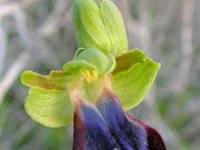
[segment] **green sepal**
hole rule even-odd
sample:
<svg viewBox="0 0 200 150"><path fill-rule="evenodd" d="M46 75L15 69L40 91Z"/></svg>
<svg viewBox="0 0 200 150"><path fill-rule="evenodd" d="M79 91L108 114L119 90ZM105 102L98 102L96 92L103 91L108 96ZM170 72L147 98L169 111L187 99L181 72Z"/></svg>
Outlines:
<svg viewBox="0 0 200 150"><path fill-rule="evenodd" d="M99 8L101 15L102 20L106 29L108 37L110 38L111 44L111 50L112 54L116 57L119 56L128 51L128 42L125 27L122 16L119 10L115 4L110 0L101 0L99 3Z"/></svg>
<svg viewBox="0 0 200 150"><path fill-rule="evenodd" d="M74 60L84 60L93 65L94 65L98 73L103 74L105 74L111 72L115 67L115 59L112 54L107 53L109 54L104 54L104 53L98 50L88 48L84 49L85 48L79 48L81 49L77 50L75 55Z"/></svg>
<svg viewBox="0 0 200 150"><path fill-rule="evenodd" d="M28 114L32 119L41 124L48 127L53 128L63 127L72 122L73 118L73 113L68 94L66 91L60 90L49 90L38 88L32 88L29 90L29 94L26 100L25 105L25 109Z"/></svg>
<svg viewBox="0 0 200 150"><path fill-rule="evenodd" d="M153 83L158 71L160 67L160 64L155 62L149 58L145 56L144 55L142 51L138 50L132 50L116 59L116 62L117 66L122 66L113 71L113 80L112 85L113 89L118 96L121 101L122 105L122 107L126 110L132 109L133 108L140 104L148 92Z"/></svg>
<svg viewBox="0 0 200 150"><path fill-rule="evenodd" d="M92 71L92 70L96 70L96 68L93 64L86 62L88 61L82 60L74 60L69 62L65 64L64 64L62 68L64 72L68 73L79 74L83 71L87 70Z"/></svg>
<svg viewBox="0 0 200 150"><path fill-rule="evenodd" d="M64 71L51 71L49 75L41 75L37 73L30 71L26 71L22 73L21 78L22 83L27 86L30 87L29 94L26 99L25 104L25 109L28 114L32 119L41 124L48 127L55 128L62 127L72 122L73 114L71 103L68 94L67 88L75 77L73 74L62 72Z"/></svg>

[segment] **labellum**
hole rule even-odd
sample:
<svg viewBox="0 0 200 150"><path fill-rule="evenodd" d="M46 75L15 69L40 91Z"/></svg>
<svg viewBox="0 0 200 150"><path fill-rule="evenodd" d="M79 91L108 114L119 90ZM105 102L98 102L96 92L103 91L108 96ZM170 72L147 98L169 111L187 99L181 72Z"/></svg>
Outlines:
<svg viewBox="0 0 200 150"><path fill-rule="evenodd" d="M74 125L73 150L118 150L166 150L165 145L159 133L154 129L138 119L124 112L118 99L116 95L110 90L105 88L98 101L96 106L90 103L89 101L81 99L77 94L75 104Z"/></svg>

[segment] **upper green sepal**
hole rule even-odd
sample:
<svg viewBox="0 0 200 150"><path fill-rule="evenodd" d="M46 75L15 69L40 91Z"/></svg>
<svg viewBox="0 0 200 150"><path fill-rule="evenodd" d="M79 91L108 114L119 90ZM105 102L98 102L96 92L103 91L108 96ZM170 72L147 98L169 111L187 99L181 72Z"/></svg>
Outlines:
<svg viewBox="0 0 200 150"><path fill-rule="evenodd" d="M150 58L145 56L143 52L137 49L138 50L133 50L117 58L116 59L116 69L112 72L113 78L112 87L115 92L118 96L121 101L122 105L122 107L126 110L132 109L133 108L140 104L148 92L154 81L160 67L160 64L155 62L151 59Z"/></svg>
<svg viewBox="0 0 200 150"><path fill-rule="evenodd" d="M112 54L108 54L110 53L105 54L102 52L101 51L89 48L81 48L78 50L77 51L75 55L74 60L84 60L91 64L91 65L95 66L95 70L96 69L98 73L103 74L109 73L109 72L113 71L113 70L115 67L115 59Z"/></svg>
<svg viewBox="0 0 200 150"><path fill-rule="evenodd" d="M86 70L93 71L91 70L96 70L96 67L92 64L91 64L85 60L73 60L69 62L65 64L64 64L62 68L64 72L68 73L79 74L83 71Z"/></svg>

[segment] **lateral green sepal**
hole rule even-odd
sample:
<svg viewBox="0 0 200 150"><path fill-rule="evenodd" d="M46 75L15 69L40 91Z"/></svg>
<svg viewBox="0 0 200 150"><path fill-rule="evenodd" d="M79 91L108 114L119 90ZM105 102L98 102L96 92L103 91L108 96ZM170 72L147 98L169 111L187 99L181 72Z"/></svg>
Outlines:
<svg viewBox="0 0 200 150"><path fill-rule="evenodd" d="M117 95L118 95L120 100L121 100L122 106L125 110L128 110L133 108L140 104L148 92L153 83L158 71L160 67L160 64L155 62L151 59L147 57L144 57L143 53L141 51L137 50L135 51L129 52L129 54L125 54L121 56L120 61L121 65L122 66L117 69L118 70L113 72L113 80L112 85L113 89ZM117 63L118 65L118 60Z"/></svg>
<svg viewBox="0 0 200 150"><path fill-rule="evenodd" d="M37 88L32 88L29 90L29 94L26 100L25 105L25 109L28 114L32 119L41 124L48 127L55 128L66 126L68 124L72 122L73 118L73 113L71 105L68 94L68 92L61 90L49 90Z"/></svg>
<svg viewBox="0 0 200 150"><path fill-rule="evenodd" d="M51 71L49 75L41 75L37 73L30 71L26 71L22 73L21 78L22 83L27 86L30 87L29 94L26 99L25 104L25 109L28 114L32 119L41 124L48 127L55 128L62 127L72 122L73 114L71 103L68 94L67 88L70 84L73 78L74 79L75 78L73 74L62 72L64 71Z"/></svg>

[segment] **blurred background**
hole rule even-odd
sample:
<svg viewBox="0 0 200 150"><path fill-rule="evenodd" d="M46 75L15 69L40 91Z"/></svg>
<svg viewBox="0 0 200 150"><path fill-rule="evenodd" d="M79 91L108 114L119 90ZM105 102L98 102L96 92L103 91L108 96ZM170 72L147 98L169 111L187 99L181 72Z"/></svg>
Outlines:
<svg viewBox="0 0 200 150"><path fill-rule="evenodd" d="M142 103L136 108L130 111L131 113L150 124L160 132L164 139L169 150L199 150L200 144L200 71L200 1L196 0L113 0L118 6L122 13L126 25L129 42L129 49L138 48L143 49L146 55L151 57L162 65L156 80L148 95ZM49 129L35 122L29 118L24 109L24 100L28 93L28 88L22 85L20 81L20 75L23 70L32 70L42 74L48 74L50 70L60 69L65 62L70 60L78 46L75 40L70 15L70 10L73 0L0 0L0 150L65 150L71 149L72 139L72 124L65 128L57 129Z"/></svg>

